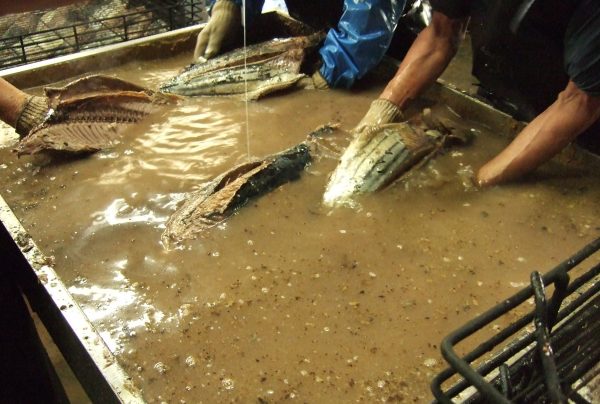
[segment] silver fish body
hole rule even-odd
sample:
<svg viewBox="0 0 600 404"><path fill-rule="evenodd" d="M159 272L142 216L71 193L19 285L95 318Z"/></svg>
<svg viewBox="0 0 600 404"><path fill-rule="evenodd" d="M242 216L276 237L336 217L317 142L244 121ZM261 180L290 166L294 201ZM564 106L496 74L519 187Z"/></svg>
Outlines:
<svg viewBox="0 0 600 404"><path fill-rule="evenodd" d="M248 100L255 100L269 93L291 86L305 76L299 72L304 55L303 49L289 51L258 62L251 63L245 66L226 67L196 76L185 82L179 82L168 87L168 92L186 96L213 95L228 95L247 94ZM162 91L167 90L163 87Z"/></svg>
<svg viewBox="0 0 600 404"><path fill-rule="evenodd" d="M335 206L339 205L354 206L353 196L376 191L386 186L407 172L414 166L425 159L439 148L444 135L435 130L426 131L407 123L394 123L368 128L357 135L344 152L337 167L333 172L328 183L322 200L326 206Z"/></svg>
<svg viewBox="0 0 600 404"><path fill-rule="evenodd" d="M269 93L292 86L304 76L300 71L301 66L308 50L314 48L323 37L320 33L307 36L279 39L275 39L250 46L245 49L237 49L205 62L192 64L160 86L159 91L187 96L247 94L248 99L257 99Z"/></svg>

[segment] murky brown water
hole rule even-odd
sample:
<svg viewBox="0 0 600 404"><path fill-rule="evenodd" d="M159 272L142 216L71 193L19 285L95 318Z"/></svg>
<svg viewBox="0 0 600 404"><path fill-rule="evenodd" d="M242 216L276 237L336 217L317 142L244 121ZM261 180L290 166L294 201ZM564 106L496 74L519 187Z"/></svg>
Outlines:
<svg viewBox="0 0 600 404"><path fill-rule="evenodd" d="M438 345L444 335L522 287L532 269L545 272L593 239L600 233L600 174L550 163L527 181L484 190L465 188L462 172L478 167L501 149L507 141L482 132L471 147L449 151L407 180L377 194L360 198L361 209L325 209L320 202L328 175L336 163L325 148L299 180L254 201L225 223L178 250L166 251L159 242L164 223L185 194L248 157L244 103L226 98L196 98L150 118L127 134L116 148L83 159L50 163L42 159L17 158L6 148L1 151L1 193L44 252L55 256L56 270L149 402L251 402L261 398L270 403L291 399L301 402L335 402L395 400L430 401L429 380L443 367ZM311 130L326 122L338 121L349 130L360 118L380 88L350 92L298 91L249 104L250 153L256 157L279 151L302 141ZM122 68L109 73L153 88L187 61L175 59L164 62ZM341 149L350 139L343 132L323 141L332 150Z"/></svg>

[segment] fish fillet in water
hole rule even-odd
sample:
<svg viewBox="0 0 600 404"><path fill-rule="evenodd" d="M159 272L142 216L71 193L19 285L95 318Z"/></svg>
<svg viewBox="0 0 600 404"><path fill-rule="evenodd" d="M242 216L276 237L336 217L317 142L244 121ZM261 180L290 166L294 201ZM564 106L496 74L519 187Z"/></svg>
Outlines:
<svg viewBox="0 0 600 404"><path fill-rule="evenodd" d="M45 91L50 109L44 121L21 140L17 147L19 155L36 153L49 150L74 153L94 152L111 146L127 126L138 122L146 116L169 104L177 103L178 97L152 91L128 82L108 76L94 75L77 80L61 88L46 88Z"/></svg>
<svg viewBox="0 0 600 404"><path fill-rule="evenodd" d="M190 194L181 207L169 218L162 236L163 244L168 248L175 243L182 240L195 238L201 232L220 223L233 214L249 200L264 194L287 182L298 179L303 170L312 159L311 152L311 142L315 137L333 131L338 125L326 125L310 133L307 140L282 152L271 155L259 160L255 160L239 165L219 176L210 182L201 190Z"/></svg>
<svg viewBox="0 0 600 404"><path fill-rule="evenodd" d="M355 206L354 196L379 190L406 174L414 167L424 162L451 141L462 144L467 143L470 139L467 133L460 133L449 126L432 117L430 109L425 109L421 117L422 123L418 125L406 122L386 124L370 127L358 134L351 142L344 152L337 167L333 172L328 183L322 200L326 206L335 206L340 205Z"/></svg>
<svg viewBox="0 0 600 404"><path fill-rule="evenodd" d="M244 94L248 90L248 99L257 99L269 93L290 87L304 76L300 71L306 55L309 50L316 47L322 38L322 34L315 34L308 36L276 39L249 46L246 51L238 49L201 63L192 64L162 85L159 90L163 92L189 96L212 95L229 95Z"/></svg>

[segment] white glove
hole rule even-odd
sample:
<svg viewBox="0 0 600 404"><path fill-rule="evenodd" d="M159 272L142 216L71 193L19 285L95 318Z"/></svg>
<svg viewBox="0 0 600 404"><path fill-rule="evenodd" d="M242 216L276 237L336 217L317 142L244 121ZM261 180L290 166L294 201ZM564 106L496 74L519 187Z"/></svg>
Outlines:
<svg viewBox="0 0 600 404"><path fill-rule="evenodd" d="M326 90L330 88L329 84L326 80L322 75L318 69L312 76L312 80L315 88L321 90Z"/></svg>
<svg viewBox="0 0 600 404"><path fill-rule="evenodd" d="M393 103L385 99L377 99L372 102L368 111L359 123L353 130L356 133L363 131L366 127L381 125L403 119L403 115L399 107Z"/></svg>
<svg viewBox="0 0 600 404"><path fill-rule="evenodd" d="M311 76L303 78L299 81L298 85L302 88L307 89L311 89L326 90L330 88L327 82L318 70Z"/></svg>
<svg viewBox="0 0 600 404"><path fill-rule="evenodd" d="M15 125L15 129L18 134L25 137L31 130L43 122L48 111L48 104L45 97L35 96L30 96L24 104L22 109L20 112Z"/></svg>
<svg viewBox="0 0 600 404"><path fill-rule="evenodd" d="M241 12L240 7L231 0L217 0L212 9L211 18L207 24L198 35L194 55L194 61L201 57L208 59L219 53L224 45L233 40L237 32L241 27Z"/></svg>

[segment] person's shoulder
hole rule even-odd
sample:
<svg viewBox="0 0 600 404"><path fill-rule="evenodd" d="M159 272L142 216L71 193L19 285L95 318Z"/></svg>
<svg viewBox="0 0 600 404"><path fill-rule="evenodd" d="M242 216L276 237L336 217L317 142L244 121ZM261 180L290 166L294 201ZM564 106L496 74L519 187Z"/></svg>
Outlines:
<svg viewBox="0 0 600 404"><path fill-rule="evenodd" d="M471 5L473 0L430 0L430 3L433 10L441 13L452 19L467 17L470 13Z"/></svg>

